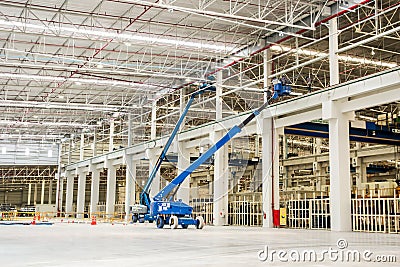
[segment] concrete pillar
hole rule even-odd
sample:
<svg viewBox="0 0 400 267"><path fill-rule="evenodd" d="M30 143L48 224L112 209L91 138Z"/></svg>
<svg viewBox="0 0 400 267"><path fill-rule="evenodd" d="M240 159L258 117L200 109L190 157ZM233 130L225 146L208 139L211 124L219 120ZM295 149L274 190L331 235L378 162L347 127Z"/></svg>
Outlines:
<svg viewBox="0 0 400 267"><path fill-rule="evenodd" d="M92 166L91 173L91 188L90 207L90 213L92 214L98 212L97 207L99 200L99 190L100 174L100 170L99 170Z"/></svg>
<svg viewBox="0 0 400 267"><path fill-rule="evenodd" d="M106 211L107 217L111 217L114 213L115 202L116 194L116 166L115 166L110 163L108 163L107 170L107 182L106 203Z"/></svg>
<svg viewBox="0 0 400 267"><path fill-rule="evenodd" d="M349 121L354 119L354 112L343 114L341 111L341 103L331 101L327 102L324 102L322 106L322 118L329 121L329 150L330 172L330 192L331 228L332 231L351 231L352 227L351 220L351 190L350 161L349 125Z"/></svg>
<svg viewBox="0 0 400 267"><path fill-rule="evenodd" d="M136 198L135 200L136 191L135 193L136 185L135 187L136 169L136 163L133 162L133 159L131 155L126 155L126 175L125 202L125 212L126 216L125 218L128 222L129 218L130 206L131 205L135 204Z"/></svg>
<svg viewBox="0 0 400 267"><path fill-rule="evenodd" d="M157 162L160 150L156 148L151 148L153 149L147 149L147 151L146 152L149 159L149 174L151 173L154 167ZM151 185L150 192L150 197L153 197L160 191L161 187L161 181L160 170L158 170Z"/></svg>
<svg viewBox="0 0 400 267"><path fill-rule="evenodd" d="M338 84L339 84L340 80L339 73L339 64L337 51L338 49L338 20L336 17L329 20L329 59L330 81L330 85L332 86Z"/></svg>
<svg viewBox="0 0 400 267"><path fill-rule="evenodd" d="M28 185L28 194L27 205L31 205L31 201L32 189L32 185L30 182Z"/></svg>
<svg viewBox="0 0 400 267"><path fill-rule="evenodd" d="M223 109L222 102L223 104L222 93L222 71L221 71L217 73L216 82L216 120L218 120L222 119L223 116L222 111L223 113Z"/></svg>
<svg viewBox="0 0 400 267"><path fill-rule="evenodd" d="M199 198L199 191L198 180L196 179L192 179L191 184L192 182L192 185L190 189L190 196L193 198L191 199L195 199Z"/></svg>
<svg viewBox="0 0 400 267"><path fill-rule="evenodd" d="M97 131L95 127L94 132L93 138L92 151L92 155L93 157L97 156Z"/></svg>
<svg viewBox="0 0 400 267"><path fill-rule="evenodd" d="M273 144L272 140L273 126L272 118L267 118L262 120L262 203L264 216L263 217L263 227L272 228L273 226L273 215L272 196L273 186L272 182L273 156Z"/></svg>
<svg viewBox="0 0 400 267"><path fill-rule="evenodd" d="M128 147L132 146L133 144L133 134L132 125L133 127L132 122L132 115L130 112L128 115Z"/></svg>
<svg viewBox="0 0 400 267"><path fill-rule="evenodd" d="M268 102L267 91L269 89L271 84L269 79L268 76L271 75L272 71L272 62L271 60L272 54L269 48L263 51L263 72L264 90L264 102Z"/></svg>
<svg viewBox="0 0 400 267"><path fill-rule="evenodd" d="M64 180L63 178L58 176L58 174L56 175L57 179L57 183L56 196L56 204L57 210L58 212L62 212L63 208L62 206L63 200L63 196Z"/></svg>
<svg viewBox="0 0 400 267"><path fill-rule="evenodd" d="M114 147L113 140L114 137L115 123L114 119L110 119L110 124L109 128L110 126L109 141L109 152L112 152Z"/></svg>
<svg viewBox="0 0 400 267"><path fill-rule="evenodd" d="M53 181L51 180L49 181L48 196L48 204L52 204L52 195L53 185Z"/></svg>
<svg viewBox="0 0 400 267"><path fill-rule="evenodd" d="M157 110L157 102L155 99L152 103L151 121L151 134L150 138L153 139L157 138L156 137L156 128Z"/></svg>
<svg viewBox="0 0 400 267"><path fill-rule="evenodd" d="M41 200L40 202L42 206L44 204L45 190L45 181L43 178L41 188Z"/></svg>
<svg viewBox="0 0 400 267"><path fill-rule="evenodd" d="M80 146L79 150L80 154L80 161L83 161L84 159L84 148L85 144L84 143L84 139L85 137L83 132L81 133L80 142Z"/></svg>
<svg viewBox="0 0 400 267"><path fill-rule="evenodd" d="M66 176L67 182L66 195L65 210L66 216L70 215L72 212L73 201L74 185L74 178L73 174L69 173L67 173L67 178Z"/></svg>
<svg viewBox="0 0 400 267"><path fill-rule="evenodd" d="M78 173L78 182L77 201L77 207L76 205L77 212L77 218L82 218L85 216L83 216L85 204L85 199L86 181L86 177L87 173L84 171L79 170Z"/></svg>
<svg viewBox="0 0 400 267"><path fill-rule="evenodd" d="M68 149L69 147L68 154L68 164L70 164L72 159L72 136L69 140L69 144Z"/></svg>
<svg viewBox="0 0 400 267"><path fill-rule="evenodd" d="M178 142L178 162L177 166L178 170L178 175L184 171L190 164L190 152L186 147L184 142ZM190 197L190 176L188 176L183 183L182 183L177 192L177 199L181 199L184 203L189 203Z"/></svg>
<svg viewBox="0 0 400 267"><path fill-rule="evenodd" d="M37 195L38 187L36 182L34 185L34 191L33 202L35 206L37 203Z"/></svg>
<svg viewBox="0 0 400 267"><path fill-rule="evenodd" d="M362 183L363 184L367 182L367 164L362 161L364 160L360 157L358 157L355 159L356 167L355 165L356 171L356 186L359 191L362 187Z"/></svg>
<svg viewBox="0 0 400 267"><path fill-rule="evenodd" d="M321 149L322 143L322 139L320 138L314 138L314 141L313 154L318 155L320 155L322 151Z"/></svg>
<svg viewBox="0 0 400 267"><path fill-rule="evenodd" d="M272 137L273 153L273 209L279 211L280 207L280 192L279 187L280 173L279 171L280 167L280 163L279 156L280 156L279 149L279 136L284 134L284 129L285 128L282 127L278 128L273 128L274 130Z"/></svg>
<svg viewBox="0 0 400 267"><path fill-rule="evenodd" d="M217 226L224 225L228 224L228 147L229 146L225 145L218 150L215 154L214 161L214 178L213 187L214 191L213 196L213 206L214 204L213 213L213 224ZM210 134L210 138L214 144L215 143L224 136L224 131L214 132L215 133Z"/></svg>

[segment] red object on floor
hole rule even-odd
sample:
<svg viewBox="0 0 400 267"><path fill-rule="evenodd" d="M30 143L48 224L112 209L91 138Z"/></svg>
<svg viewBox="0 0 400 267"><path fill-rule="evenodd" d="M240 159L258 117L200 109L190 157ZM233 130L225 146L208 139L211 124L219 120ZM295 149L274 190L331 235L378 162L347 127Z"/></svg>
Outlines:
<svg viewBox="0 0 400 267"><path fill-rule="evenodd" d="M96 218L96 216L92 216L91 226L92 225L97 225Z"/></svg>
<svg viewBox="0 0 400 267"><path fill-rule="evenodd" d="M35 225L36 225L36 216L34 216L33 219L32 223L30 224Z"/></svg>
<svg viewBox="0 0 400 267"><path fill-rule="evenodd" d="M280 225L280 210L273 210L273 223L274 227L279 227Z"/></svg>

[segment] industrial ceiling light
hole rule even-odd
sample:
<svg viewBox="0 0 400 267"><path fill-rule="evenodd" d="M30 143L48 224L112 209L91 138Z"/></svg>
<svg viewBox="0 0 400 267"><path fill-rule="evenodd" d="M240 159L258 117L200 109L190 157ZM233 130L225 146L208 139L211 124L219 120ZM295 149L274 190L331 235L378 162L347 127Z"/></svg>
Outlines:
<svg viewBox="0 0 400 267"><path fill-rule="evenodd" d="M234 50L236 47L231 46L208 44L203 42L199 43L200 42L185 41L174 39L162 38L136 34L122 34L113 32L87 29L82 26L78 28L72 27L66 27L51 25L39 25L23 22L7 20L0 20L0 25L7 26L18 29L30 30L34 33L45 35L46 34L54 34L54 31L60 34L66 34L70 37L71 34L80 36L86 38L89 36L111 39L115 40L117 42L129 42L134 41L150 43L157 43L163 45L183 46L184 47L209 50L217 52L226 52Z"/></svg>
<svg viewBox="0 0 400 267"><path fill-rule="evenodd" d="M352 62L359 64L362 64L380 66L389 68L393 68L398 66L396 63L379 61L366 59L366 58L357 57L344 55L338 55L338 59L341 61ZM274 51L281 52L288 52L293 51L294 54L298 54L301 55L318 57L321 56L326 56L326 58L329 54L327 53L314 50L302 49L301 48L297 49L292 49L291 47L278 45L273 45L270 49Z"/></svg>
<svg viewBox="0 0 400 267"><path fill-rule="evenodd" d="M0 77L15 79L23 79L32 81L65 82L73 82L79 86L83 84L110 85L115 86L138 87L150 89L157 89L160 87L156 85L152 85L141 83L125 81L118 81L114 80L98 79L68 78L52 76L34 75L20 74L4 73L0 73Z"/></svg>
<svg viewBox="0 0 400 267"><path fill-rule="evenodd" d="M375 54L375 52L373 48L371 50L371 55L374 56Z"/></svg>
<svg viewBox="0 0 400 267"><path fill-rule="evenodd" d="M96 67L99 69L102 69L104 67L103 64L99 63L99 65L98 63Z"/></svg>

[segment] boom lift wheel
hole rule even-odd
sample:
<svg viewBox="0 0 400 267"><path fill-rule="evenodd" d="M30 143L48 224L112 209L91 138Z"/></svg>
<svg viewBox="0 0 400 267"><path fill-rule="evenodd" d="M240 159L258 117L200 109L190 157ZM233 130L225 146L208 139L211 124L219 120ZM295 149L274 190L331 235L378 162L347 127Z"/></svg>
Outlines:
<svg viewBox="0 0 400 267"><path fill-rule="evenodd" d="M132 222L135 223L138 221L138 216L134 214L133 216L132 214Z"/></svg>
<svg viewBox="0 0 400 267"><path fill-rule="evenodd" d="M196 227L198 229L202 229L204 226L205 225L204 220L202 216L197 216L196 219L197 222Z"/></svg>
<svg viewBox="0 0 400 267"><path fill-rule="evenodd" d="M161 229L162 228L164 227L164 218L162 216L158 216L156 220L156 224L157 228Z"/></svg>
<svg viewBox="0 0 400 267"><path fill-rule="evenodd" d="M176 229L178 226L178 217L176 216L171 216L169 220L169 224L171 228L172 229Z"/></svg>

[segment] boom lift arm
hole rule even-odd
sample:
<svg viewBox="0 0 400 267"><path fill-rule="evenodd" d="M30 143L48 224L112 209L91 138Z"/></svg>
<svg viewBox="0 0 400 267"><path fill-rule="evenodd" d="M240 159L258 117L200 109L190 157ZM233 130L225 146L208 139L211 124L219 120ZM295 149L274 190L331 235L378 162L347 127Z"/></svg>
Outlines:
<svg viewBox="0 0 400 267"><path fill-rule="evenodd" d="M158 158L156 163L150 174L148 179L140 195L140 204L145 206L149 208L150 206L151 200L149 195L150 191L151 185L157 173L160 168L162 163L165 159L170 146L174 139L178 131L192 104L194 100L197 96L202 94L207 91L215 91L215 86L206 84L199 90L192 94L187 103L182 113L167 142Z"/></svg>
<svg viewBox="0 0 400 267"><path fill-rule="evenodd" d="M202 164L207 160L236 135L241 132L242 128L244 127L258 115L260 114L262 110L266 108L268 104L268 101L256 110L251 113L243 122L237 125L232 128L215 144L211 147L195 161L185 170L181 173L159 192L154 198L155 201L172 201L174 196L182 182L195 170ZM168 198L169 194L171 196Z"/></svg>

